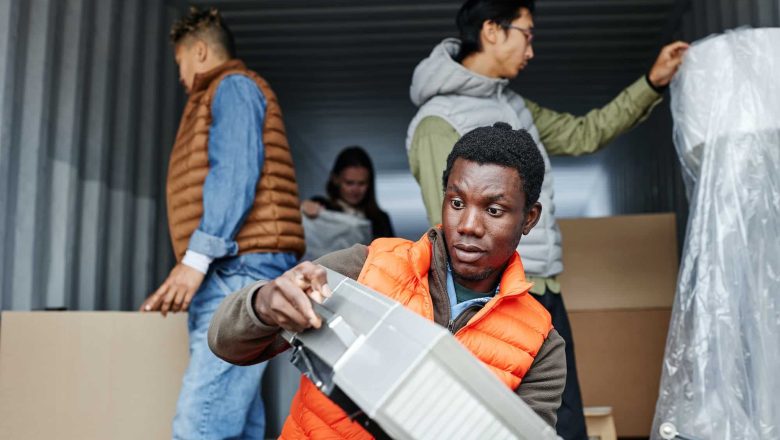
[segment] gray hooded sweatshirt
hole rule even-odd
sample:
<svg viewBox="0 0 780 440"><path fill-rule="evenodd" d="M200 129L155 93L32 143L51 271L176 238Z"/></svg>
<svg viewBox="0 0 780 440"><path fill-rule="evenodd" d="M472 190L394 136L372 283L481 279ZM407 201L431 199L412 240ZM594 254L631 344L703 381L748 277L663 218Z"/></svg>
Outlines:
<svg viewBox="0 0 780 440"><path fill-rule="evenodd" d="M471 71L454 60L460 46L459 40L449 37L435 47L428 58L421 61L415 69L410 90L411 101L420 108L409 126L406 143L407 152L410 148L416 128L425 117L434 116L441 118L451 125L461 136L477 127L490 126L499 121L508 123L515 129L526 129L536 142L545 164L545 176L539 200L543 207L540 221L519 244L518 250L527 273L536 276L552 276L562 272L561 249L561 234L554 215L553 186L549 157L539 137L538 131L522 97L508 88L509 80L486 77Z"/></svg>

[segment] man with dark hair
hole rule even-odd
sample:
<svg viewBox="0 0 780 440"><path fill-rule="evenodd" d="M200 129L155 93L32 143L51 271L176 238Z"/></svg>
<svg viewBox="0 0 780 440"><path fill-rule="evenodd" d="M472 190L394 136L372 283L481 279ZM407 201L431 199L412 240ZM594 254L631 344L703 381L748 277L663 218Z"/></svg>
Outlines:
<svg viewBox="0 0 780 440"><path fill-rule="evenodd" d="M525 279L523 266L515 248L522 236L529 233L538 220L543 208L537 201L544 176L544 161L531 136L524 130L513 131L507 123L478 128L460 138L449 156L445 172L445 201L441 208L443 224L430 230L417 242L396 238L379 238L368 246L358 245L326 255L312 263L302 263L271 282L254 284L229 296L215 314L209 333L209 345L216 354L227 361L245 365L263 361L289 348L279 334L281 328L295 332L322 325L320 319L313 311L310 300L320 301L329 294L326 274L320 265L341 273L397 301L423 316L446 328L551 426L555 426L556 414L565 381L564 342L552 327L550 315L528 292L531 286ZM300 388L294 399L281 436L286 439L321 438L370 439L369 434L302 376Z"/></svg>
<svg viewBox="0 0 780 440"><path fill-rule="evenodd" d="M476 127L503 120L513 127L527 129L539 146L547 168L539 201L546 207L538 225L520 245L519 251L526 269L535 285L532 291L551 313L554 325L566 342L568 373L566 388L558 415L558 434L565 439L585 439L586 433L582 405L575 365L573 340L556 276L562 272L560 232L554 215L553 188L548 155L578 155L594 152L644 120L661 99L661 95L679 66L687 43L677 42L664 47L649 72L624 90L610 103L583 116L554 112L522 97L507 87L510 79L515 78L533 57L534 0L467 0L460 9L456 19L461 39L446 38L415 69L410 91L412 102L420 108L408 128L407 145L410 168L420 186L431 226L439 223L443 192L439 178L446 163L445 159L460 136Z"/></svg>
<svg viewBox="0 0 780 440"><path fill-rule="evenodd" d="M296 264L304 249L296 181L279 105L273 92L263 79L234 57L231 34L216 9L202 10L193 7L188 15L174 25L171 34L181 81L189 94L170 159L167 187L168 220L175 255L178 262L162 285L141 306L142 311L176 312L189 310L190 363L184 377L173 425L173 438L182 439L264 438L265 416L260 391L260 383L265 364L242 369L216 358L207 347L206 332L213 313L226 295L258 279L273 279Z"/></svg>

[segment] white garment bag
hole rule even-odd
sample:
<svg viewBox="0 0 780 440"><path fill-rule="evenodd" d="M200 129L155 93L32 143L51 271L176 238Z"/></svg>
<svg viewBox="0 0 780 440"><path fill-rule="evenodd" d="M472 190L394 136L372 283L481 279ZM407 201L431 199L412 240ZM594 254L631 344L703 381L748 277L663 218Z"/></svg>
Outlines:
<svg viewBox="0 0 780 440"><path fill-rule="evenodd" d="M671 85L674 142L681 162L690 202L689 222L669 332L652 438L673 438L676 430L683 439L780 439L780 28L755 29L743 28L693 43Z"/></svg>
<svg viewBox="0 0 780 440"><path fill-rule="evenodd" d="M306 246L306 253L303 260L314 260L330 252L347 248L355 244L370 244L372 236L371 223L367 219L340 212L323 209L316 218L310 218L303 214L302 215Z"/></svg>

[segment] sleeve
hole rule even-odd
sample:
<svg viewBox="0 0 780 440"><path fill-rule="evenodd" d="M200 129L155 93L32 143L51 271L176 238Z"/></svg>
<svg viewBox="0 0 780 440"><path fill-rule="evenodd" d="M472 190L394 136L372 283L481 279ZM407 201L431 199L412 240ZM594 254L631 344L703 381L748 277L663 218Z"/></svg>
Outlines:
<svg viewBox="0 0 780 440"><path fill-rule="evenodd" d="M662 96L650 85L645 76L643 76L621 92L613 100L603 107L591 110L584 116L577 116L567 113L560 113L540 106L532 101L525 99L526 106L530 111L542 142L550 155L580 155L594 152L606 145L619 135L628 131L646 119L657 104L661 102Z"/></svg>
<svg viewBox="0 0 780 440"><path fill-rule="evenodd" d="M203 188L203 213L199 227L190 238L188 249L212 259L238 254L238 244L233 240L254 202L257 184L263 166L264 150L262 135L266 106L265 98L255 83L248 77L237 74L225 77L219 85L212 102L212 122L210 127L208 149L209 170Z"/></svg>
<svg viewBox="0 0 780 440"><path fill-rule="evenodd" d="M441 217L442 203L444 198L443 191L442 177L446 166L446 160L454 145L460 137L457 131L441 117L430 116L423 119L415 130L409 152L409 160L412 173L419 184L430 225L434 227L441 223Z"/></svg>
<svg viewBox="0 0 780 440"><path fill-rule="evenodd" d="M544 420L550 425L555 427L557 419L557 411L560 405L566 380L566 368L565 343L561 336L553 328L537 354L531 367L516 390L516 394L527 404Z"/></svg>
<svg viewBox="0 0 780 440"><path fill-rule="evenodd" d="M265 361L284 351L289 347L286 341L279 336L279 327L265 325L255 314L253 306L256 293L267 281L259 281L227 296L222 302L212 318L209 328L207 337L209 346L214 354L227 362L238 365L251 365Z"/></svg>
<svg viewBox="0 0 780 440"><path fill-rule="evenodd" d="M315 260L314 263L335 271L353 280L357 280L363 267L368 255L368 246L361 244L356 244L349 248L329 253Z"/></svg>
<svg viewBox="0 0 780 440"><path fill-rule="evenodd" d="M262 322L254 311L254 302L259 290L267 281L259 281L227 296L221 303L211 320L207 338L209 346L213 353L225 361L238 365L250 365L265 361L286 350L289 346L285 340L280 337L278 327L268 325ZM363 245L356 245L350 248L325 255L314 262L354 279L358 278L367 257L367 247Z"/></svg>

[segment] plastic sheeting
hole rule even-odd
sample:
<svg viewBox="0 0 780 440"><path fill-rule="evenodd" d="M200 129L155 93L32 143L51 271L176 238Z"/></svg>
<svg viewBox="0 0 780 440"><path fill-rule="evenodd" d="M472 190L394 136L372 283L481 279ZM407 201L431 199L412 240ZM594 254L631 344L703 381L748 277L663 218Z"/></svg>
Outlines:
<svg viewBox="0 0 780 440"><path fill-rule="evenodd" d="M304 260L314 260L330 252L347 248L357 243L369 244L372 238L371 224L367 219L344 213L323 209L316 218L310 218L304 214L302 215L306 246L307 248Z"/></svg>
<svg viewBox="0 0 780 440"><path fill-rule="evenodd" d="M660 438L661 423L671 422L685 439L780 439L780 43L780 28L764 29L740 29L699 41L690 48L671 86L674 140L682 165L690 201L690 216L668 339L652 438Z"/></svg>

